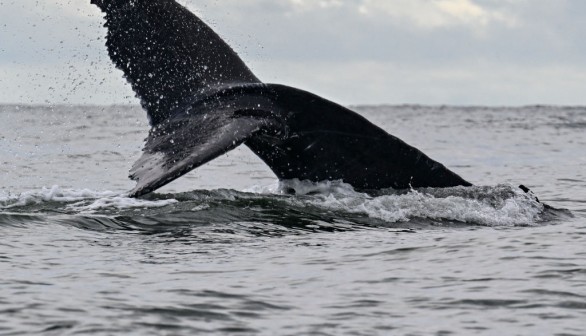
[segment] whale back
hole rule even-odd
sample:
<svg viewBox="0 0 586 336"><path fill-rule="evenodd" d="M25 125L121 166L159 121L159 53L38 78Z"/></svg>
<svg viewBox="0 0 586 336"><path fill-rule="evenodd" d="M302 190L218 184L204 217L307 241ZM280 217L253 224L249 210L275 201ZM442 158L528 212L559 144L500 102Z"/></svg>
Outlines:
<svg viewBox="0 0 586 336"><path fill-rule="evenodd" d="M92 0L106 14L107 40L106 44L112 61L124 74L148 115L151 125L157 125L169 117L171 112L181 105L184 99L208 90L228 86L260 82L234 51L210 27L184 7L173 0Z"/></svg>

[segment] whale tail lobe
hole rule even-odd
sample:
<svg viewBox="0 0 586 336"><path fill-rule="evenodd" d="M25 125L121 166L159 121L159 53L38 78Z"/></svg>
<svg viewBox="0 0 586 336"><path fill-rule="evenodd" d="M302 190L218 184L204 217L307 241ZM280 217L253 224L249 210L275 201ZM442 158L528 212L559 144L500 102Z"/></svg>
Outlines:
<svg viewBox="0 0 586 336"><path fill-rule="evenodd" d="M106 14L107 40L106 45L111 59L117 68L121 69L147 112L151 125L156 125L170 117L171 112L180 106L185 99L208 90L224 86L257 83L261 83L234 51L205 23L184 7L173 0L94 0Z"/></svg>

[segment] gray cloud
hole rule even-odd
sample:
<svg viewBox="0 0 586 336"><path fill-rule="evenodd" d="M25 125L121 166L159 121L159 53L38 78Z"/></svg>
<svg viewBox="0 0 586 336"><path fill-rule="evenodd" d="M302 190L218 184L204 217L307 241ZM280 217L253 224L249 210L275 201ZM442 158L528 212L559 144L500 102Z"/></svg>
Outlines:
<svg viewBox="0 0 586 336"><path fill-rule="evenodd" d="M582 89L586 74L584 58L586 47L581 41L586 24L581 17L586 9L586 2L579 0L321 0L228 0L216 1L182 0L183 4L196 11L230 43L264 80L301 86L345 103L367 103L484 104L494 105L546 103L557 104L586 104L586 92ZM105 34L99 12L86 1L47 0L43 2L28 0L0 1L0 19L4 28L0 32L0 101L23 102L62 102L95 103L134 102L120 72L114 69L107 58L103 38Z"/></svg>
<svg viewBox="0 0 586 336"><path fill-rule="evenodd" d="M270 58L298 60L394 60L404 62L447 63L473 59L491 59L504 62L582 62L581 54L586 48L580 41L581 32L586 31L586 22L580 18L586 4L577 0L564 0L552 2L548 0L516 1L477 1L490 11L494 11L515 21L514 24L497 20L489 21L486 25L462 24L449 25L432 28L421 27L413 21L384 13L360 14L359 9L364 1L344 1L345 5L337 7L323 7L315 6L306 11L295 11L293 5L270 5L273 1L254 1L254 5L244 5L240 2L227 0L220 4L208 5L206 14L225 36L236 37L247 40L246 36L251 35L264 46L263 55ZM196 1L190 1L189 5L196 8ZM232 8L228 13L223 12L225 8ZM415 1L422 3L434 3L429 1ZM384 0L386 4L394 1Z"/></svg>

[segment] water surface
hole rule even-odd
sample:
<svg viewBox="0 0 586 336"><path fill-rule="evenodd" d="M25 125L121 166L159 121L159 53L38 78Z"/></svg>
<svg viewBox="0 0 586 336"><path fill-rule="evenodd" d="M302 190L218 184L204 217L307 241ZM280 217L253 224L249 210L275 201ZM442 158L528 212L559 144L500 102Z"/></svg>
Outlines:
<svg viewBox="0 0 586 336"><path fill-rule="evenodd" d="M155 193L137 201L123 196L134 185L126 178L128 169L140 154L140 147L148 129L143 112L134 107L69 107L1 106L0 111L0 299L0 335L110 335L114 334L157 335L213 334L222 335L390 335L585 335L586 327L586 108L558 107L493 108L477 107L371 106L356 108L361 114L451 168L478 187L402 191L386 190L372 194L359 193L341 182L313 184L296 180L278 184L268 167L243 147L193 172ZM528 185L541 202L517 188L518 184ZM282 192L295 189L295 196Z"/></svg>

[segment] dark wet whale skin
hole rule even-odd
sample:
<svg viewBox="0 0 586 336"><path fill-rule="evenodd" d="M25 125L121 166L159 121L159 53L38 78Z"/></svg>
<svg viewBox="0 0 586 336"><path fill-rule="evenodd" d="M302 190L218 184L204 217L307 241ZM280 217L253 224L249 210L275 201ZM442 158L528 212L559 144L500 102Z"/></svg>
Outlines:
<svg viewBox="0 0 586 336"><path fill-rule="evenodd" d="M111 59L123 72L139 98L153 127L145 145L144 153L131 170L131 178L139 182L130 194L138 196L151 192L203 164L244 143L269 166L279 179L294 179L317 181L330 180L342 180L358 189L365 189L470 186L470 183L413 147L386 132L353 111L311 93L282 85L261 83L232 49L201 20L173 0L93 0L106 13L107 45Z"/></svg>

